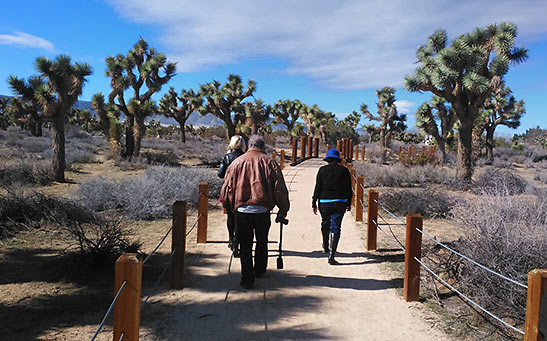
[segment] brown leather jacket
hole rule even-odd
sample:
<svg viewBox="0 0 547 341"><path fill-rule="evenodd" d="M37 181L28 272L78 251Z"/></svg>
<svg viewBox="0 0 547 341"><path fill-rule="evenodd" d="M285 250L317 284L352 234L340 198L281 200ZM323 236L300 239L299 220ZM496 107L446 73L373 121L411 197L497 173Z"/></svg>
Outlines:
<svg viewBox="0 0 547 341"><path fill-rule="evenodd" d="M224 183L220 194L224 207L233 211L242 205L258 205L266 207L271 210L277 205L280 211L284 216L290 207L288 193L282 172L276 162L270 157L258 150L251 149L241 156L234 160L227 170Z"/></svg>

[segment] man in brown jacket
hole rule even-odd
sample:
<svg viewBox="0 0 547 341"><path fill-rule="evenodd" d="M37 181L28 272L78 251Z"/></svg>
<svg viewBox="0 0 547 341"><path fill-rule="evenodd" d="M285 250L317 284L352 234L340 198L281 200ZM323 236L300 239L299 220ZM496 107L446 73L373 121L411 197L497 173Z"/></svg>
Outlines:
<svg viewBox="0 0 547 341"><path fill-rule="evenodd" d="M247 152L233 161L226 173L224 183L221 190L221 199L225 207L235 212L238 237L240 245L240 258L242 275L240 285L247 289L253 288L255 277L262 277L266 271L268 257L267 252L268 234L271 223L270 218L270 212L276 205L279 209L278 216L284 219L290 207L287 188L281 171L277 163L264 152L265 142L261 136L253 135L249 141L249 148ZM253 267L252 250L253 239L256 234L256 241L255 258Z"/></svg>

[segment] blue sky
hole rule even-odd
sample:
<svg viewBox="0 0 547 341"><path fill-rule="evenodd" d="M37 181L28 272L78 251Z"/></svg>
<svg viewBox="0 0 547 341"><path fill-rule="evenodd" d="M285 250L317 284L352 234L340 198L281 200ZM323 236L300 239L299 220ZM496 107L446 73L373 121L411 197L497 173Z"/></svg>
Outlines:
<svg viewBox="0 0 547 341"><path fill-rule="evenodd" d="M253 0L230 1L224 0L197 1L177 0L36 0L22 1L2 0L0 7L0 94L12 95L6 81L10 74L25 78L35 73L34 61L39 55L53 58L60 53L69 54L75 62L88 62L94 71L84 89L81 100L90 100L95 92L109 93L109 79L104 76L105 57L121 53L126 54L141 35L153 47L166 54L170 60L178 62L178 74L161 92L157 99L172 86L177 90L195 88L214 79L224 82L229 73L241 74L245 82L251 77L258 83L255 96L271 104L280 99L299 99L309 105L316 104L341 118L365 103L374 111L376 101L375 90L384 86L395 86L398 110L408 114L410 129L414 126L413 114L419 105L430 98L430 94L409 93L402 88L404 77L415 70L416 50L436 28L444 28L451 38L480 26L507 21L517 24L519 31L517 45L529 48L529 58L525 63L511 67L506 79L516 98L525 100L527 112L519 129L498 128L498 132L508 136L536 126L547 128L547 114L544 105L547 92L547 1L484 0L480 1L380 1L283 0L279 1ZM363 117L361 124L368 123Z"/></svg>

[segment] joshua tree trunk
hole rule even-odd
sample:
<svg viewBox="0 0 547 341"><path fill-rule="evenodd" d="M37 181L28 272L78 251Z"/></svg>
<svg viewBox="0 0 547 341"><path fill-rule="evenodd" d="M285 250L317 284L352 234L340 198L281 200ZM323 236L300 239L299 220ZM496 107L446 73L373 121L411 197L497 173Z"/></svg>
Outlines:
<svg viewBox="0 0 547 341"><path fill-rule="evenodd" d="M442 162L444 165L447 161L447 156L448 158L446 151L446 144L444 139L441 139L437 141L438 145L442 155Z"/></svg>
<svg viewBox="0 0 547 341"><path fill-rule="evenodd" d="M381 148L382 149L381 160L382 164L385 162L386 158L386 133L385 129L380 129L380 136L379 136Z"/></svg>
<svg viewBox="0 0 547 341"><path fill-rule="evenodd" d="M126 140L125 157L128 157L130 161L132 159L131 158L134 152L134 136L133 132L134 126L134 117L132 116L127 115L126 118Z"/></svg>
<svg viewBox="0 0 547 341"><path fill-rule="evenodd" d="M177 120L177 121L179 124L179 129L181 133L181 142L185 143L186 142L185 127L185 120Z"/></svg>
<svg viewBox="0 0 547 341"><path fill-rule="evenodd" d="M52 118L52 132L53 162L53 173L55 181L61 182L65 182L64 170L66 165L65 156L65 144L64 121L64 114L59 117Z"/></svg>
<svg viewBox="0 0 547 341"><path fill-rule="evenodd" d="M140 155L141 143L143 137L145 136L146 132L146 127L144 121L144 117L139 117L137 116L135 122L136 120L136 124L134 126L134 150L133 154L136 158Z"/></svg>
<svg viewBox="0 0 547 341"><path fill-rule="evenodd" d="M470 181L473 173L473 148L472 143L473 127L472 122L467 121L461 122L460 120L461 124L458 130L459 132L459 140L460 144L458 169L458 173L464 180Z"/></svg>
<svg viewBox="0 0 547 341"><path fill-rule="evenodd" d="M236 135L235 125L232 123L231 119L227 119L229 120L225 120L226 128L229 140L230 139L235 135Z"/></svg>
<svg viewBox="0 0 547 341"><path fill-rule="evenodd" d="M486 130L486 152L487 156L488 164L492 164L493 162L493 156L494 140L494 136L495 126L491 127L493 128L487 129Z"/></svg>
<svg viewBox="0 0 547 341"><path fill-rule="evenodd" d="M472 134L472 148L473 158L474 160L478 160L482 155L481 154L481 140L482 130L477 128L474 128Z"/></svg>

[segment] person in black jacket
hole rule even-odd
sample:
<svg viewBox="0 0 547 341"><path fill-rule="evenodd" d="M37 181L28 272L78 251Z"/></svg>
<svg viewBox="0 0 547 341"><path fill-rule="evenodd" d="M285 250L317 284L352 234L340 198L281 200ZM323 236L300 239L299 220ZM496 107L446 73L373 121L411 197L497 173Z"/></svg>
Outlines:
<svg viewBox="0 0 547 341"><path fill-rule="evenodd" d="M329 253L329 232L330 234L330 251L328 263L332 265L340 264L335 259L335 255L339 242L342 219L346 210L350 211L352 194L351 183L351 176L349 170L345 167L339 164L341 160L338 149L329 149L324 159L328 164L320 168L317 174L315 188L312 200L312 207L314 214L317 214L317 203L319 203L319 210L322 218L321 229L323 241L322 245L325 253Z"/></svg>
<svg viewBox="0 0 547 341"><path fill-rule="evenodd" d="M224 179L226 171L232 162L238 157L244 154L246 146L245 140L239 135L234 135L230 141L229 148L229 152L222 158L218 172L218 177ZM227 225L229 236L228 247L232 250L234 257L239 258L238 242L236 236L236 228L235 217L234 212L227 209Z"/></svg>

